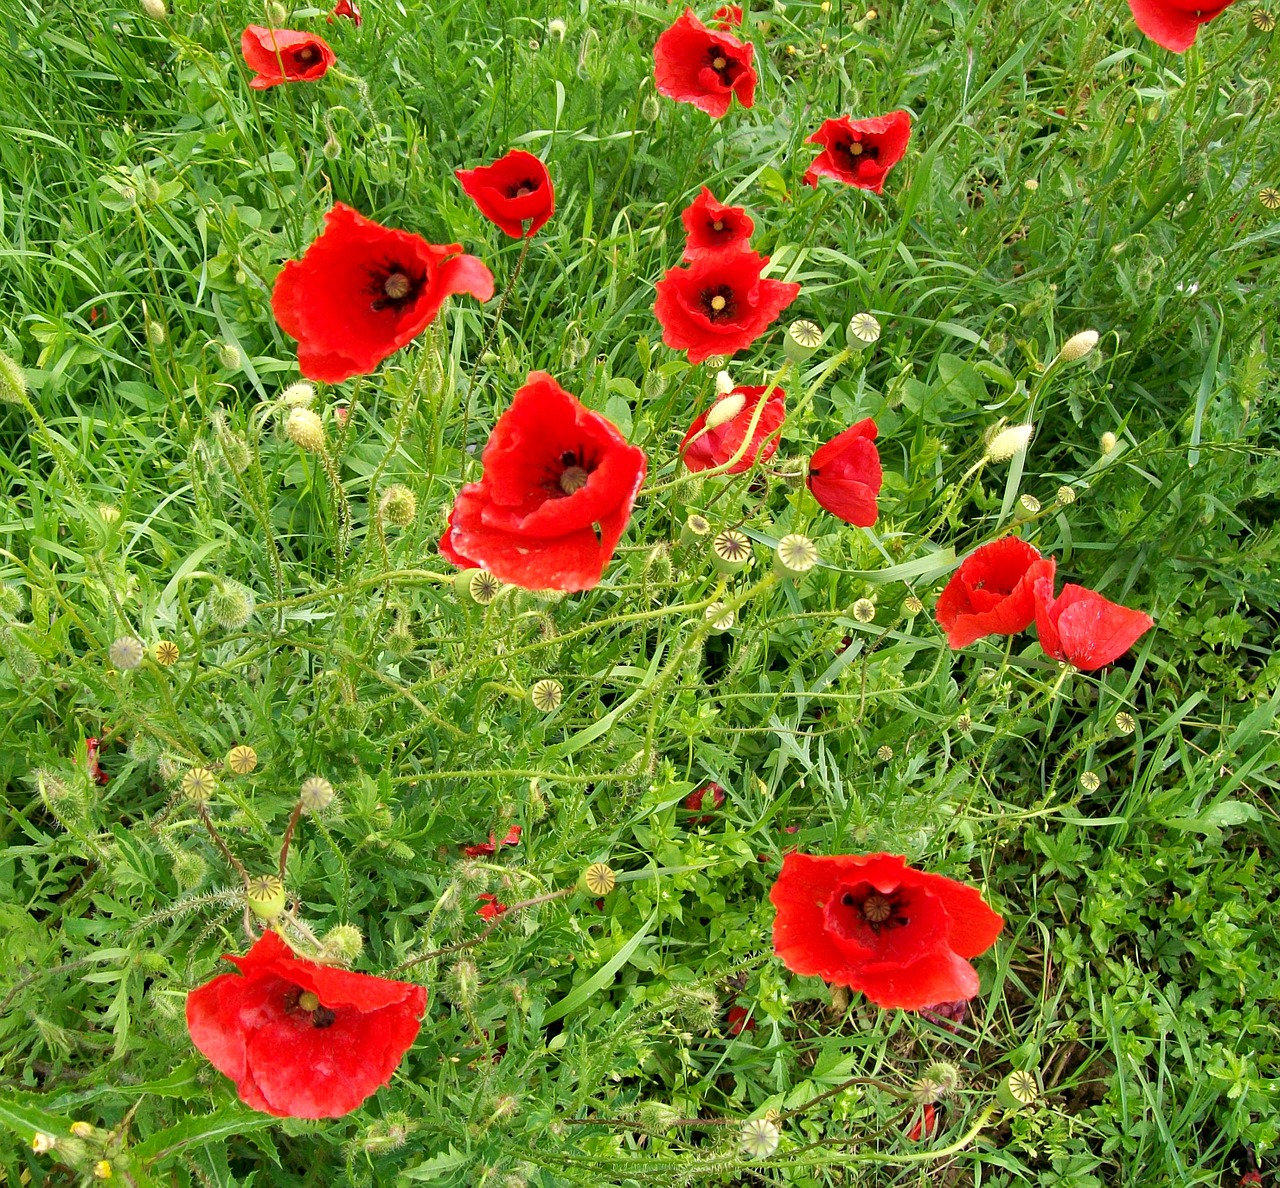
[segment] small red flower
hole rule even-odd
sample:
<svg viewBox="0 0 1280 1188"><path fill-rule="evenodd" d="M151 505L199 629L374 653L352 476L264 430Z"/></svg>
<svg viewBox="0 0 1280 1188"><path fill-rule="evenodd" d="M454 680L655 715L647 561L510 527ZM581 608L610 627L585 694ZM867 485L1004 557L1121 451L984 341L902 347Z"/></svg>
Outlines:
<svg viewBox="0 0 1280 1188"><path fill-rule="evenodd" d="M806 142L822 145L823 150L808 168L803 179L805 184L816 187L818 176L827 176L846 184L881 194L886 174L905 154L911 131L910 115L905 111L899 110L882 116L858 120L845 116L826 120Z"/></svg>
<svg viewBox="0 0 1280 1188"><path fill-rule="evenodd" d="M906 1132L906 1136L909 1140L917 1142L926 1139L931 1139L936 1136L940 1128L936 1107L932 1104L925 1103L918 1114L914 1115L913 1122Z"/></svg>
<svg viewBox="0 0 1280 1188"><path fill-rule="evenodd" d="M697 813L705 807L715 811L725 803L726 795L722 787L713 781L707 781L685 797L681 803L686 811ZM691 819L690 824L703 825L712 823L715 818L707 813Z"/></svg>
<svg viewBox="0 0 1280 1188"><path fill-rule="evenodd" d="M374 371L381 361L412 340L432 321L448 296L463 292L486 302L493 294L493 276L475 256L463 254L460 244L434 245L415 234L382 226L340 202L327 215L324 231L311 243L301 259L288 261L276 279L271 303L280 328L298 340L299 368L308 379L331 383Z"/></svg>
<svg viewBox="0 0 1280 1188"><path fill-rule="evenodd" d="M1199 27L1217 18L1235 1L1228 0L1224 3L1211 2L1204 5L1194 0L1129 0L1129 7L1140 31L1163 47L1177 53L1185 52L1194 43Z"/></svg>
<svg viewBox="0 0 1280 1188"><path fill-rule="evenodd" d="M979 977L965 959L977 956L994 944L1004 920L987 906L976 889L950 879L910 868L902 857L887 854L818 856L789 853L769 897L777 910L774 926L774 951L795 974L813 975L860 991L879 1007L917 1010L948 999L971 998L979 991Z"/></svg>
<svg viewBox="0 0 1280 1188"><path fill-rule="evenodd" d="M703 186L698 197L682 213L681 217L687 233L684 260L691 261L705 254L745 248L754 228L754 222L742 207L724 205L717 201L708 187Z"/></svg>
<svg viewBox="0 0 1280 1188"><path fill-rule="evenodd" d="M498 226L508 235L516 238L531 237L549 220L555 210L554 189L548 170L539 158L523 150L513 149L492 164L454 171L465 193L474 200L483 215Z"/></svg>
<svg viewBox="0 0 1280 1188"><path fill-rule="evenodd" d="M720 30L727 30L741 26L743 19L743 8L738 5L724 5L717 9L713 16L713 25Z"/></svg>
<svg viewBox="0 0 1280 1188"><path fill-rule="evenodd" d="M249 68L256 72L249 84L252 89L263 90L286 82L313 81L321 78L336 61L336 55L323 39L311 33L249 25L243 31L241 41L242 55Z"/></svg>
<svg viewBox="0 0 1280 1188"><path fill-rule="evenodd" d="M724 117L735 94L743 107L753 107L757 75L752 64L754 47L725 32L712 32L687 10L659 36L654 50L656 87L660 94L679 102L688 102L714 118Z"/></svg>
<svg viewBox="0 0 1280 1188"><path fill-rule="evenodd" d="M508 910L508 905L500 902L494 893L484 893L477 897L483 902L483 906L477 909L477 914L487 921L496 918Z"/></svg>
<svg viewBox="0 0 1280 1188"><path fill-rule="evenodd" d="M387 1082L417 1035L426 1005L426 990L423 986L340 970L297 957L276 932L266 932L243 957L224 955L239 971L220 975L187 995L186 1018L192 1041L217 1069L235 1082L240 1099L253 1108L279 1117L335 1118L353 1111Z"/></svg>
<svg viewBox="0 0 1280 1188"><path fill-rule="evenodd" d="M99 762L99 750L100 746L99 739L91 736L86 738L85 744L87 764L89 776L99 785L104 785L108 783L110 778L102 769Z"/></svg>
<svg viewBox="0 0 1280 1188"><path fill-rule="evenodd" d="M501 841L496 841L496 834L491 831L488 842L464 847L463 852L466 856L471 857L486 855L492 855L502 846L515 846L519 844L522 832L522 827L518 825L512 825Z"/></svg>
<svg viewBox="0 0 1280 1188"><path fill-rule="evenodd" d="M981 546L965 559L938 598L935 613L952 649L960 649L989 634L1013 635L1025 630L1035 618L1034 583L1041 578L1053 579L1055 564L1052 558L1044 558L1035 548L1016 537L1010 536Z"/></svg>
<svg viewBox="0 0 1280 1188"><path fill-rule="evenodd" d="M646 470L645 452L629 444L610 421L586 408L545 372L532 372L494 427L484 451L482 480L465 485L458 494L439 548L448 561L463 568L486 567L498 580L529 589L586 590L597 585L624 530Z"/></svg>
<svg viewBox="0 0 1280 1188"><path fill-rule="evenodd" d="M724 473L733 474L746 472L758 461L767 461L777 450L780 430L785 417L785 392L774 385L760 409L766 386L739 386L718 398L707 411L696 417L681 443L680 451L687 469L695 472L722 466L736 456L751 430L750 443L737 461Z"/></svg>
<svg viewBox="0 0 1280 1188"><path fill-rule="evenodd" d="M734 1005L729 1009L727 1017L727 1026L730 1034L737 1036L744 1030L755 1030L757 1025L755 1020L751 1018L749 1010L739 1005Z"/></svg>
<svg viewBox="0 0 1280 1188"><path fill-rule="evenodd" d="M335 17L346 17L352 20L356 28L360 27L362 20L362 15L360 10L352 0L338 0L331 15L328 19L328 23L332 23Z"/></svg>
<svg viewBox="0 0 1280 1188"><path fill-rule="evenodd" d="M878 431L874 421L868 418L847 429L819 448L810 458L807 485L821 507L854 526L872 527L878 515L877 497L882 485L882 471L878 451L874 443Z"/></svg>
<svg viewBox="0 0 1280 1188"><path fill-rule="evenodd" d="M1090 589L1067 583L1056 600L1053 595L1053 579L1044 576L1034 582L1035 619L1042 649L1052 658L1066 661L1081 671L1092 671L1112 662L1129 649L1137 639L1154 625L1154 620L1145 613L1113 603Z"/></svg>
<svg viewBox="0 0 1280 1188"><path fill-rule="evenodd" d="M800 292L800 284L764 279L761 274L769 259L751 251L704 255L692 262L688 268L672 267L657 284L654 311L663 328L663 342L675 350L687 350L689 362L696 365L712 355L729 355L754 343Z"/></svg>

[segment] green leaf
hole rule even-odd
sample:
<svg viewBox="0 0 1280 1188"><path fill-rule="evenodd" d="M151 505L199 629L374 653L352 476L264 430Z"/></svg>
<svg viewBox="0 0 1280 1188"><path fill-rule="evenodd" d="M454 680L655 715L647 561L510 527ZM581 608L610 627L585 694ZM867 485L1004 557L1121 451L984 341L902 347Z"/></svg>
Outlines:
<svg viewBox="0 0 1280 1188"><path fill-rule="evenodd" d="M655 907L645 922L627 942L592 976L574 988L562 999L548 1008L543 1017L544 1025L560 1019L584 1004L594 995L612 983L619 969L628 962L658 918L660 907Z"/></svg>
<svg viewBox="0 0 1280 1188"><path fill-rule="evenodd" d="M241 1107L228 1107L206 1116L188 1117L174 1126L158 1132L131 1149L135 1159L147 1161L160 1161L189 1146L221 1141L246 1132L276 1124L277 1118Z"/></svg>

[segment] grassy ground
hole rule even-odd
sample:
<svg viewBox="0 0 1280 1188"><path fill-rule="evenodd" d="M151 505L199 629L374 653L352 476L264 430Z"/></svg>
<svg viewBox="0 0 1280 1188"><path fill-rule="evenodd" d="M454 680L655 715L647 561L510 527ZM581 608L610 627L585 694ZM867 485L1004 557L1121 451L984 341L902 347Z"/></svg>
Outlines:
<svg viewBox="0 0 1280 1188"><path fill-rule="evenodd" d="M253 8L182 3L167 22L118 5L0 0L0 348L25 366L32 404L0 404L0 782L0 995L0 1174L15 1184L80 1182L29 1147L32 1131L127 1124L137 1173L179 1185L479 1184L1234 1185L1253 1147L1266 1172L1278 1130L1276 710L1280 707L1280 407L1275 360L1280 222L1262 192L1280 184L1279 40L1241 0L1179 58L1140 36L1125 4L890 4L876 12L789 2L747 13L761 76L756 105L717 122L653 94L651 45L679 10L645 4L367 3L362 28L301 9L287 23L328 36L341 65L320 82L253 93L235 47ZM299 828L287 879L308 927L359 926L369 973L478 936L477 894L514 902L571 885L590 860L621 872L618 891L514 912L477 943L412 968L431 993L424 1031L391 1085L350 1118L315 1125L252 1114L189 1045L183 998L245 944L236 878L176 790L184 771L239 742L257 749L256 773L223 781L211 811L246 866L270 869L301 778L319 771L339 789L337 808ZM481 256L505 290L520 249L479 216L452 175L519 144L547 160L559 199L502 311L462 299L372 378L320 396L355 537L344 560L325 470L283 438L272 404L298 371L268 304L275 271L310 242L333 200ZM434 543L497 413L532 368L546 369L648 452L650 484L602 586L561 600L506 590L486 609L458 598ZM814 318L832 337L787 387L813 398L764 474L681 482L674 451L715 377L662 346L652 286L681 253L680 212L704 184L751 209L775 275L804 284L788 315ZM957 1030L792 976L771 955L769 889L789 845L814 853L888 851L981 886L1008 923ZM1159 627L1101 674L1065 673L1026 636L950 652L930 608L955 558L1015 521L1065 576L1153 614ZM800 182L820 120L899 108L915 115L912 147L882 196ZM866 415L876 416L887 479L875 530L853 530L821 512L794 477L813 446ZM722 584L700 549L675 543L690 510L747 530L762 547L790 530L813 536L824 566L798 585ZM935 1139L911 1141L903 1092L936 1060L960 1069ZM1026 459L968 476L989 425L1031 417L1038 429ZM106 659L113 639L177 642L180 660L119 673ZM393 481L417 494L415 523L380 542L372 509ZM753 1163L738 1148L738 1121L780 1112L780 1153ZM1013 1069L1032 1070L1043 1092L1030 1109L991 1111L993 1089ZM762 383L783 361L778 330L732 363L739 382ZM849 317L866 310L882 322L882 339L830 371ZM1087 361L1036 382L1066 336L1091 327L1103 337ZM245 623L219 626L216 592L245 587L255 600ZM729 794L705 824L679 802L706 778ZM517 824L521 844L469 862L458 850ZM725 596L738 606L734 631L710 637L702 611ZM560 708L540 713L528 691L544 677L563 685ZM85 737L99 737L109 785L88 781ZM756 1025L732 1035L726 1012L737 1004Z"/></svg>

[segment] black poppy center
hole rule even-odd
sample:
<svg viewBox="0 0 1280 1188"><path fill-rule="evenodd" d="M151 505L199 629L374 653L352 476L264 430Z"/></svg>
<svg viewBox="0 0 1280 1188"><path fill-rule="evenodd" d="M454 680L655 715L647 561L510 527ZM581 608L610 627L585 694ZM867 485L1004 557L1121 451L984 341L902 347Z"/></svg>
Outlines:
<svg viewBox="0 0 1280 1188"><path fill-rule="evenodd" d="M909 921L907 898L897 893L886 894L866 884L843 890L839 902L841 908L847 909L850 923L867 927L878 936L883 932L907 925Z"/></svg>
<svg viewBox="0 0 1280 1188"><path fill-rule="evenodd" d="M397 311L416 301L426 281L425 275L416 275L408 268L398 262L391 261L371 271L369 290L373 299L371 303L372 308L376 313L389 308Z"/></svg>
<svg viewBox="0 0 1280 1188"><path fill-rule="evenodd" d="M878 161L879 150L877 146L856 140L840 142L832 146L833 153L846 171L853 171L861 160Z"/></svg>
<svg viewBox="0 0 1280 1188"><path fill-rule="evenodd" d="M741 63L728 57L726 51L719 47L713 46L708 50L707 63L711 70L715 72L724 86L731 86L742 72Z"/></svg>
<svg viewBox="0 0 1280 1188"><path fill-rule="evenodd" d="M549 469L549 477L544 485L554 497L565 497L574 495L586 485L597 464L594 458L589 459L583 446L579 445L576 449L567 449L561 452L556 461Z"/></svg>
<svg viewBox="0 0 1280 1188"><path fill-rule="evenodd" d="M533 179L526 179L511 186L508 191L508 197L513 199L522 198L537 191L540 187L539 182Z"/></svg>
<svg viewBox="0 0 1280 1188"><path fill-rule="evenodd" d="M699 304L704 314L713 322L732 319L736 311L736 302L733 290L729 285L722 285L704 290L699 294Z"/></svg>

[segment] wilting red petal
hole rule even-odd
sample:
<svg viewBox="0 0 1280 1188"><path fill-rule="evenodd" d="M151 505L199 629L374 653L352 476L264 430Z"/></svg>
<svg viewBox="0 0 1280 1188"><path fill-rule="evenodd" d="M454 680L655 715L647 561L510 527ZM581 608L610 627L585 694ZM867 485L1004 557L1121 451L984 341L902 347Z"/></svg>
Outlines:
<svg viewBox="0 0 1280 1188"><path fill-rule="evenodd" d="M731 1035L738 1035L744 1030L754 1030L758 1024L751 1018L748 1010L738 1005L734 1005L729 1009L727 1017L727 1028Z"/></svg>
<svg viewBox="0 0 1280 1188"><path fill-rule="evenodd" d="M276 279L271 304L280 328L298 340L299 368L307 378L335 384L352 376L372 372L382 360L414 339L435 317L448 295L465 293L485 302L493 295L493 276L480 260L463 253L459 244L435 245L414 234L382 226L338 202L326 216L325 230L311 243L301 259L288 261Z"/></svg>
<svg viewBox="0 0 1280 1188"><path fill-rule="evenodd" d="M656 87L660 94L679 102L690 103L717 119L726 113L735 94L743 107L752 107L757 76L753 66L753 46L727 33L709 30L688 9L659 37L654 50Z"/></svg>
<svg viewBox="0 0 1280 1188"><path fill-rule="evenodd" d="M362 16L360 10L352 0L338 0L331 15L328 19L331 24L334 17L346 17L352 20L357 28L362 24Z"/></svg>
<svg viewBox="0 0 1280 1188"><path fill-rule="evenodd" d="M336 969L296 957L277 933L268 932L242 957L227 956L239 971L221 975L187 995L186 1016L193 1043L217 1068L235 1082L241 1099L253 1108L278 1116L326 1118L349 1114L389 1079L416 1036L426 1004L426 990L421 986ZM299 999L306 992L314 994L320 1006L308 1011Z"/></svg>
<svg viewBox="0 0 1280 1188"><path fill-rule="evenodd" d="M873 420L867 418L842 432L818 449L810 458L807 483L818 504L837 517L856 526L872 527L878 516L878 496L883 479L878 450L873 442L879 432Z"/></svg>
<svg viewBox="0 0 1280 1188"><path fill-rule="evenodd" d="M754 229L754 223L743 207L725 205L717 201L708 187L703 186L698 197L682 213L681 218L686 230L686 243L684 258L687 262L709 253L744 249Z"/></svg>
<svg viewBox="0 0 1280 1188"><path fill-rule="evenodd" d="M965 959L990 947L1003 925L1003 919L986 905L975 888L907 866L903 858L889 854L817 856L789 852L769 897L777 910L774 926L775 952L792 972L816 976L860 991L879 1006L917 1010L947 999L971 998L979 988L978 976Z"/></svg>
<svg viewBox="0 0 1280 1188"><path fill-rule="evenodd" d="M483 455L484 471L481 480L464 486L457 497L440 550L448 557L460 557L489 570L500 580L529 589L583 590L596 586L622 534L645 473L645 454L629 444L607 419L587 409L545 372L533 372L495 425Z"/></svg>
<svg viewBox="0 0 1280 1188"><path fill-rule="evenodd" d="M477 897L485 904L478 909L476 914L487 920L491 920L508 911L508 905L500 902L494 893L484 893Z"/></svg>
<svg viewBox="0 0 1280 1188"><path fill-rule="evenodd" d="M1092 671L1112 662L1127 651L1137 639L1154 625L1154 620L1145 613L1113 603L1088 588L1067 583L1057 598L1053 597L1052 578L1041 578L1034 583L1035 617L1041 646L1045 653L1055 659L1064 660L1083 671Z"/></svg>
<svg viewBox="0 0 1280 1188"><path fill-rule="evenodd" d="M554 187L546 167L539 158L523 150L513 149L492 164L454 171L464 191L474 200L481 213L509 235L516 238L533 236L550 218L555 210Z"/></svg>
<svg viewBox="0 0 1280 1188"><path fill-rule="evenodd" d="M85 743L87 766L90 777L99 785L104 785L108 783L110 778L102 769L99 762L99 739L95 737L87 737Z"/></svg>
<svg viewBox="0 0 1280 1188"><path fill-rule="evenodd" d="M1227 0L1227 3L1200 5L1194 0L1129 0L1129 5L1136 24L1144 34L1163 47L1177 53L1185 52L1193 44L1200 26L1213 20L1235 1Z"/></svg>
<svg viewBox="0 0 1280 1188"><path fill-rule="evenodd" d="M313 81L322 77L336 61L336 55L323 39L311 33L249 25L242 32L241 43L242 55L249 68L256 72L249 84L252 89L263 90L286 82Z"/></svg>
<svg viewBox="0 0 1280 1188"><path fill-rule="evenodd" d="M696 472L725 465L739 453L749 429L751 433L750 443L741 456L724 474L744 473L759 461L767 461L777 451L780 429L785 418L785 391L775 386L771 389L762 409L757 414L766 386L739 386L718 398L708 411L695 418L681 443L679 452L687 469ZM727 409L738 408L728 419L718 420ZM719 421L710 430L706 427L709 419Z"/></svg>
<svg viewBox="0 0 1280 1188"><path fill-rule="evenodd" d="M939 1129L936 1107L932 1104L926 1103L920 1109L906 1133L906 1137L912 1141L918 1141L935 1137Z"/></svg>
<svg viewBox="0 0 1280 1188"><path fill-rule="evenodd" d="M938 598L935 613L952 649L967 647L981 637L993 634L1013 635L1025 630L1035 618L1034 583L1041 578L1053 579L1055 564L1052 558L1043 558L1036 548L1011 535L979 547L963 561Z"/></svg>
<svg viewBox="0 0 1280 1188"><path fill-rule="evenodd" d="M822 145L823 150L807 169L803 181L816 188L818 176L827 176L846 184L881 194L887 173L905 154L910 137L911 125L909 113L899 110L881 116L858 120L845 116L826 120L807 142Z"/></svg>

